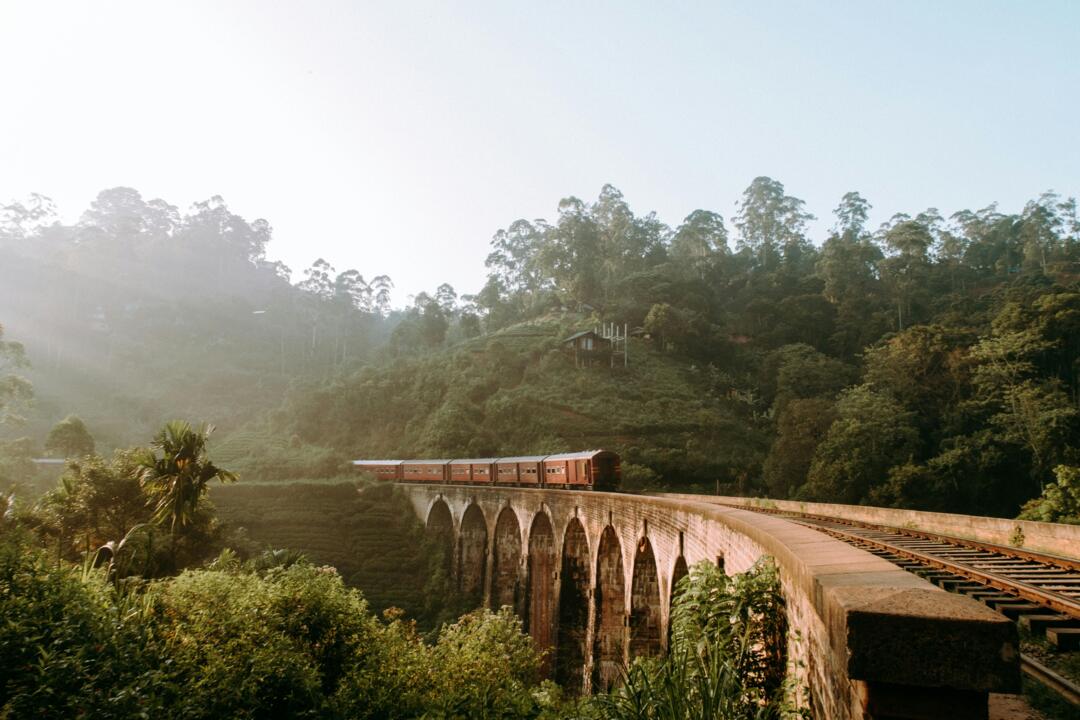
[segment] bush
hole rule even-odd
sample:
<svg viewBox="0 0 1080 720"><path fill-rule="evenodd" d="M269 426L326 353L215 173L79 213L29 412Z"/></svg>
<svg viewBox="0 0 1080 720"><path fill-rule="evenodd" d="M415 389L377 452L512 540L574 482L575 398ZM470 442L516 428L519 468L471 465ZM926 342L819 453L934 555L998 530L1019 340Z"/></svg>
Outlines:
<svg viewBox="0 0 1080 720"><path fill-rule="evenodd" d="M714 720L761 720L800 717L801 713L793 708L785 678L787 667L787 632L785 608L776 569L771 560L759 562L749 572L729 577L708 562L697 563L678 584L671 616L672 632L670 654L665 658L638 658L627 671L621 687L588 703L588 711L596 717L620 720Z"/></svg>
<svg viewBox="0 0 1080 720"><path fill-rule="evenodd" d="M1080 467L1060 465L1054 469L1056 482L1048 484L1044 489L1040 497L1027 501L1017 519L1074 524L1080 524Z"/></svg>
<svg viewBox="0 0 1080 720"><path fill-rule="evenodd" d="M146 626L141 622L135 605L127 596L115 597L99 573L81 573L75 568L55 565L55 560L33 547L18 531L9 531L0 544L0 645L0 667L5 668L0 683L0 718L136 717L153 706L153 692L147 691L161 680L155 669L163 664Z"/></svg>
<svg viewBox="0 0 1080 720"><path fill-rule="evenodd" d="M360 592L347 588L332 567L317 567L290 554L275 554L247 563L226 552L206 570L187 571L174 578L146 583L131 580L117 588L105 582L104 572L61 565L32 546L17 530L7 530L0 542L0 647L0 717L86 718L171 717L196 718L368 718L463 717L533 718L554 706L559 696L549 685L537 686L539 659L519 621L508 609L496 614L481 610L444 629L434 647L424 644L412 623L402 621L399 612L389 612L386 623L374 618Z"/></svg>

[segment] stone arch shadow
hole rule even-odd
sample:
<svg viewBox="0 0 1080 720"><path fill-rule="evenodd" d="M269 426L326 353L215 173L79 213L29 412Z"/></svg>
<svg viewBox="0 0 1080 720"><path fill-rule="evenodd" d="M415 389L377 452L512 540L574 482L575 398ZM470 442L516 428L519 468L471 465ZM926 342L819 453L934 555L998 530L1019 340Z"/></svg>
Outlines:
<svg viewBox="0 0 1080 720"><path fill-rule="evenodd" d="M631 589L631 606L629 622L629 653L630 659L641 656L659 656L663 650L661 631L662 610L660 597L659 578L653 547L648 537L642 537L637 543L632 574Z"/></svg>
<svg viewBox="0 0 1080 720"><path fill-rule="evenodd" d="M557 561L557 550L552 523L545 512L539 511L534 517L530 526L526 570L526 583L523 612L526 630L531 636L536 647L543 653L541 669L542 677L550 678L554 667L554 652L556 643L555 624Z"/></svg>
<svg viewBox="0 0 1080 720"><path fill-rule="evenodd" d="M559 578L559 598L555 672L555 679L570 694L584 693L584 667L587 656L587 635L589 615L590 558L587 535L581 522L575 517L570 520L564 535Z"/></svg>
<svg viewBox="0 0 1080 720"><path fill-rule="evenodd" d="M611 688L618 680L626 663L627 618L626 613L626 587L621 544L614 528L609 525L603 531L598 547L596 573L595 598L593 689L597 691L605 691Z"/></svg>
<svg viewBox="0 0 1080 720"><path fill-rule="evenodd" d="M445 573L448 580L452 579L453 572L454 546L454 527L453 518L449 507L443 499L439 498L430 507L425 528L425 533L435 552L442 553L437 566Z"/></svg>
<svg viewBox="0 0 1080 720"><path fill-rule="evenodd" d="M476 608L482 606L487 558L488 530L486 520L480 507L474 503L467 507L462 517L458 538L458 556L457 571L458 587L463 602L467 608Z"/></svg>
<svg viewBox="0 0 1080 720"><path fill-rule="evenodd" d="M520 614L522 604L519 572L521 564L522 548L520 525L513 509L508 505L502 509L497 518L494 535L492 561L492 580L490 602L492 609L497 610L503 606L509 606Z"/></svg>

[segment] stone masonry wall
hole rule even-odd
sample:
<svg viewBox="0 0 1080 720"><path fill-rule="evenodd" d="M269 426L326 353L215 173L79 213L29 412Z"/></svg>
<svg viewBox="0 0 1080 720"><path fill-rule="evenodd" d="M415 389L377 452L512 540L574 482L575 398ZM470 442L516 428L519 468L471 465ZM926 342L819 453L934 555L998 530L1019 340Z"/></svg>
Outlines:
<svg viewBox="0 0 1080 720"><path fill-rule="evenodd" d="M971 599L949 594L879 558L782 518L691 500L576 491L404 484L419 518L442 524L448 507L459 545L459 567L475 568L477 542L495 541L479 557L495 559L483 564L490 600L503 596L507 568L514 563L527 605L520 609L536 642L553 650L547 666L567 689L586 692L609 683L616 659L654 653L666 643L672 586L688 565L703 561L720 564L728 574L745 571L766 554L776 558L786 599L793 673L806 692L802 701L817 719L947 717L951 720L985 717L987 692L1014 690L1019 680L1015 626ZM916 700L932 694L941 701L942 713L927 715ZM506 514L513 513L520 538L508 537ZM494 567L503 579L490 578ZM475 575L464 585L476 587ZM481 516L487 530L476 527Z"/></svg>

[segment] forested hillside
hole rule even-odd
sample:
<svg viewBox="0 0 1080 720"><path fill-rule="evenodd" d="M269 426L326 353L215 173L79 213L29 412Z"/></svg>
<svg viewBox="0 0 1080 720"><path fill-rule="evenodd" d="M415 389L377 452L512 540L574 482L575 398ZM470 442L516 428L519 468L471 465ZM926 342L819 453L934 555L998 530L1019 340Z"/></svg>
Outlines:
<svg viewBox="0 0 1080 720"><path fill-rule="evenodd" d="M433 356L401 351L393 365L366 368L294 394L278 416L283 428L354 452L460 454L555 450L583 444L611 446L625 454L632 478L670 486L719 480L738 490L790 497L1011 515L1056 479L1074 477L1080 445L1080 221L1075 200L1044 193L1013 216L991 206L944 217L933 208L913 216L898 213L877 230L866 226L870 204L857 193L847 193L835 210L834 231L817 246L806 235L807 210L776 181L759 177L746 189L733 221L734 239L719 214L698 209L672 230L653 215L636 216L618 191L608 185L594 204L566 198L553 221L516 221L493 238L487 283L475 300L488 335ZM576 370L557 342L567 333L600 321L626 323L642 333L630 346L631 368Z"/></svg>
<svg viewBox="0 0 1080 720"><path fill-rule="evenodd" d="M0 240L0 315L9 339L25 342L38 400L34 435L73 411L110 444L138 435L162 416L186 415L222 424L218 447L233 465L272 477L324 474L350 455L450 455L537 452L601 445L623 452L631 486L714 488L795 497L1010 515L1056 480L1065 489L1080 462L1080 223L1076 201L1045 192L1011 215L993 205L943 216L936 210L896 215L876 229L868 226L870 203L854 191L840 199L828 237L808 237L809 212L780 182L761 176L749 185L729 222L715 212L698 209L673 228L652 214L635 214L618 190L606 185L595 203L564 198L553 220L516 221L494 235L486 285L475 295L459 297L448 284L393 313L386 305L387 278L366 281L317 262L295 286L264 256L270 225L233 216L218 198L196 206L188 215L122 188L104 192L74 228L49 222L47 202L8 206ZM632 328L629 367L577 369L560 340L605 321Z"/></svg>

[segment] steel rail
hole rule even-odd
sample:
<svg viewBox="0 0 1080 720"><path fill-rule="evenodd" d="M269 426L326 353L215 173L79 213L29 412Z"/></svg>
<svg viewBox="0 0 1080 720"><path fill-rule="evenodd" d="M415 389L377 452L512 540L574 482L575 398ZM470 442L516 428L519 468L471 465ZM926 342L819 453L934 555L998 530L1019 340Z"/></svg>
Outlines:
<svg viewBox="0 0 1080 720"><path fill-rule="evenodd" d="M835 528L827 528L811 522L804 522L804 524L843 540L872 546L926 565L939 568L1005 592L1014 593L1021 597L1047 607L1076 619L1080 619L1080 603L1054 592L1043 590L1031 584L1002 575L977 569L963 564L930 554L892 544L885 541L867 537Z"/></svg>
<svg viewBox="0 0 1080 720"><path fill-rule="evenodd" d="M1055 672L1030 656L1021 654L1021 671L1056 692L1068 701L1075 705L1080 705L1080 687Z"/></svg>
<svg viewBox="0 0 1080 720"><path fill-rule="evenodd" d="M781 509L723 503L729 507L771 514L791 516L802 518L825 521L887 532L892 532L915 538L925 539L992 552L1020 559L1056 566L1061 568L1080 572L1080 559L1046 553L1030 551L1020 548L955 536L946 535L918 529L877 524L865 521Z"/></svg>

